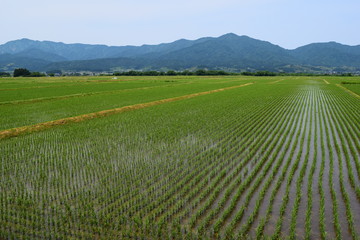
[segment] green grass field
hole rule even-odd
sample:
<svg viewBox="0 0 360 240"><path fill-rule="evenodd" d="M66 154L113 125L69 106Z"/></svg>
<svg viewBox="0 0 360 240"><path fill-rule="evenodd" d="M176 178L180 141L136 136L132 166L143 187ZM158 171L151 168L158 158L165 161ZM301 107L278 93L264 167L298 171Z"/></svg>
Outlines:
<svg viewBox="0 0 360 240"><path fill-rule="evenodd" d="M0 239L247 239L283 239L359 239L360 208L360 84L345 84L341 82L360 83L360 77L251 77L237 76L215 77L163 77L101 77L27 78L0 78Z"/></svg>

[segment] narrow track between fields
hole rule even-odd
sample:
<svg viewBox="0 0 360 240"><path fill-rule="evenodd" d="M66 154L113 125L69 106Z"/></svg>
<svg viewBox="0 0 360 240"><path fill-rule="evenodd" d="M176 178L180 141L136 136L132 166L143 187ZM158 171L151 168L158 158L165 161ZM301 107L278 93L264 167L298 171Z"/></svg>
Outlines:
<svg viewBox="0 0 360 240"><path fill-rule="evenodd" d="M279 80L278 80L268 83L269 84L274 84L285 80L287 79L281 79Z"/></svg>
<svg viewBox="0 0 360 240"><path fill-rule="evenodd" d="M336 84L336 87L337 85L340 89L341 88L352 95L358 98L360 98L360 95L359 95L354 92L350 90L345 87L341 86L340 84Z"/></svg>
<svg viewBox="0 0 360 240"><path fill-rule="evenodd" d="M22 134L40 131L53 127L61 125L65 125L71 123L80 122L92 119L97 118L103 117L115 114L135 110L145 108L170 102L173 102L192 98L200 96L214 93L232 89L238 88L250 85L254 83L247 83L245 84L239 85L223 88L202 92L190 94L182 96L153 101L152 102L142 103L111 109L90 113L77 116L60 119L41 123L36 124L28 126L19 127L0 131L0 139L4 139L18 136Z"/></svg>
<svg viewBox="0 0 360 240"><path fill-rule="evenodd" d="M0 102L0 106L3 105L10 105L25 104L36 103L40 102L56 100L60 100L78 97L84 97L97 95L108 94L116 94L116 93L132 91L137 90L142 90L155 88L160 87L178 86L180 85L191 84L190 82L186 82L186 83L175 84L169 85L159 85L146 87L134 88L121 89L108 91L88 92L89 93L78 93L67 95L55 96L51 97L33 98L31 99L17 100Z"/></svg>
<svg viewBox="0 0 360 240"><path fill-rule="evenodd" d="M326 84L330 84L327 80L323 79L322 79L325 83Z"/></svg>

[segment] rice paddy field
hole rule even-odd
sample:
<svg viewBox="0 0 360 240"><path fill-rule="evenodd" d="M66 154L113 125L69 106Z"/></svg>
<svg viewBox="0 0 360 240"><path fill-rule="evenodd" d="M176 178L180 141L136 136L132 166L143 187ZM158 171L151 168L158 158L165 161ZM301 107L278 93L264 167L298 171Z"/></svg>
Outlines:
<svg viewBox="0 0 360 240"><path fill-rule="evenodd" d="M241 76L203 77L166 76L162 77L128 77L0 78L0 239L360 239L360 77L249 77Z"/></svg>

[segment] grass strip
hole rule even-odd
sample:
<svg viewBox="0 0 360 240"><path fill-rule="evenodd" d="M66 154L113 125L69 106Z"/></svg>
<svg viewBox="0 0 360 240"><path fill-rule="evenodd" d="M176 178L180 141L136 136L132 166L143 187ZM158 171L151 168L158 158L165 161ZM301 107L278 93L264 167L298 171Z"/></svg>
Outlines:
<svg viewBox="0 0 360 240"><path fill-rule="evenodd" d="M0 131L0 139L15 137L23 134L35 132L40 131L57 126L84 121L107 116L119 113L140 109L170 102L178 101L200 96L214 93L246 86L253 84L254 83L248 83L244 84L230 87L217 89L208 91L191 94L178 97L170 98L144 103L136 104L119 108L116 108L82 115L55 120L28 126L19 127Z"/></svg>
<svg viewBox="0 0 360 240"><path fill-rule="evenodd" d="M344 87L339 84L336 84L336 87L337 85L340 89L341 88L352 95L358 98L360 98L360 95L359 95L352 91Z"/></svg>

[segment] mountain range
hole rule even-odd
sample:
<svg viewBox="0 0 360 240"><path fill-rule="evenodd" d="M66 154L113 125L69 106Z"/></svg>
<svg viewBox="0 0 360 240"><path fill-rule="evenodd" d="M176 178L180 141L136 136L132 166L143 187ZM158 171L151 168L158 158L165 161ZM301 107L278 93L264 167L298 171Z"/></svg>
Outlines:
<svg viewBox="0 0 360 240"><path fill-rule="evenodd" d="M216 38L208 37L192 40L181 39L171 43L164 43L157 45L127 46L115 46L80 44L69 44L47 41L37 41L26 39L11 41L0 46L0 71L12 71L16 68L27 68L32 71L50 71L54 70L71 71L100 71L154 70L164 71L169 70L186 70L201 69L222 70L238 72L243 71L262 71L260 70L291 72L324 72L328 71L349 72L360 72L360 45L350 46L334 42L308 44L293 50L285 49L272 43L251 38L247 36L238 36L232 32Z"/></svg>

